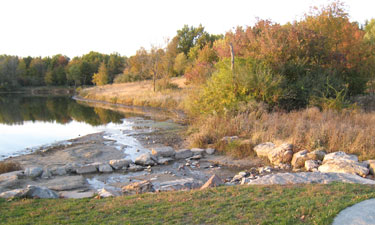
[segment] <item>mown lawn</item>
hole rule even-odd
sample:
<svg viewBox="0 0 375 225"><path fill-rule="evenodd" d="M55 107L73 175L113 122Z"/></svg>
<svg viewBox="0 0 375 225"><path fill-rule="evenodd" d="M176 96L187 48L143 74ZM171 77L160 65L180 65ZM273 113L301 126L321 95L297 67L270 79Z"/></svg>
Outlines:
<svg viewBox="0 0 375 225"><path fill-rule="evenodd" d="M335 183L328 185L267 186L240 186L215 188L203 191L171 192L102 199L84 199L76 200L60 199L56 200L28 199L19 199L11 201L0 200L0 224L7 224L329 224L340 211L347 207L363 200L375 197L374 186Z"/></svg>

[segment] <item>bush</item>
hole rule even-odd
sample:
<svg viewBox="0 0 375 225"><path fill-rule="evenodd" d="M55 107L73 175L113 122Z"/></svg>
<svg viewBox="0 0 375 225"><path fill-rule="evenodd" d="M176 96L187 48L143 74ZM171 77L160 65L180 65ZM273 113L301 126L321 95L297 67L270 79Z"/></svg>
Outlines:
<svg viewBox="0 0 375 225"><path fill-rule="evenodd" d="M159 91L165 90L168 89L179 89L178 85L170 82L171 81L167 78L163 78L156 81L156 90Z"/></svg>
<svg viewBox="0 0 375 225"><path fill-rule="evenodd" d="M0 174L6 173L14 171L21 170L22 168L19 163L13 162L0 162Z"/></svg>

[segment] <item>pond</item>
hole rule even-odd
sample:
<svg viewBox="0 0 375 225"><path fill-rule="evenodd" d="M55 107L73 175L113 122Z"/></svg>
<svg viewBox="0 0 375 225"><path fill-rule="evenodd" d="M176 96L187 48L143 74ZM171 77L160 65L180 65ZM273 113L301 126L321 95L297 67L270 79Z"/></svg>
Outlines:
<svg viewBox="0 0 375 225"><path fill-rule="evenodd" d="M69 96L32 96L17 94L0 94L0 160L8 157L31 152L40 147L93 133L102 132L112 132L112 136L122 130L132 130L132 121L125 118L135 115L128 115L124 113L97 107L93 107L83 104L78 103Z"/></svg>

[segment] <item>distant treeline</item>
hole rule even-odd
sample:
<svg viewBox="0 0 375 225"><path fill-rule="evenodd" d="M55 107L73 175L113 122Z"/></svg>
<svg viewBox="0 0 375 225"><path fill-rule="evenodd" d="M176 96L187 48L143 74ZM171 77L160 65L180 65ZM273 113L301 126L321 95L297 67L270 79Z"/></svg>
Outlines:
<svg viewBox="0 0 375 225"><path fill-rule="evenodd" d="M126 65L126 58L116 53L108 55L95 52L91 52L81 57L76 57L71 60L66 56L60 54L50 57L26 57L22 58L16 56L0 55L0 90L3 89L7 90L21 87L32 86L57 85L68 85L72 86L83 85L92 85L93 75L98 72L100 64L105 65L108 73L108 82L112 82L112 81L116 75L122 73Z"/></svg>

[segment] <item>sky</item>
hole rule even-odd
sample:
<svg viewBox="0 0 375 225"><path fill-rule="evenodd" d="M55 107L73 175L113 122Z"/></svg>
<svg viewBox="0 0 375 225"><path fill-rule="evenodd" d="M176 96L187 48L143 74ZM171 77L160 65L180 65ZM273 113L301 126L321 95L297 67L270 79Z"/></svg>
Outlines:
<svg viewBox="0 0 375 225"><path fill-rule="evenodd" d="M257 18L268 19L281 24L300 19L309 11L311 6L327 5L330 1L316 0L216 0L126 0L7 0L0 0L0 54L17 55L22 57L29 56L51 56L57 54L62 54L71 57L80 56L91 51L96 51L108 54L116 52L122 55L129 56L134 55L141 46L149 50L151 46L164 47L169 39L173 38L178 30L186 24L195 27L202 23L208 33L215 34L223 34L238 26L253 26ZM356 21L362 24L368 19L375 18L375 0L342 0L350 16L351 21Z"/></svg>

